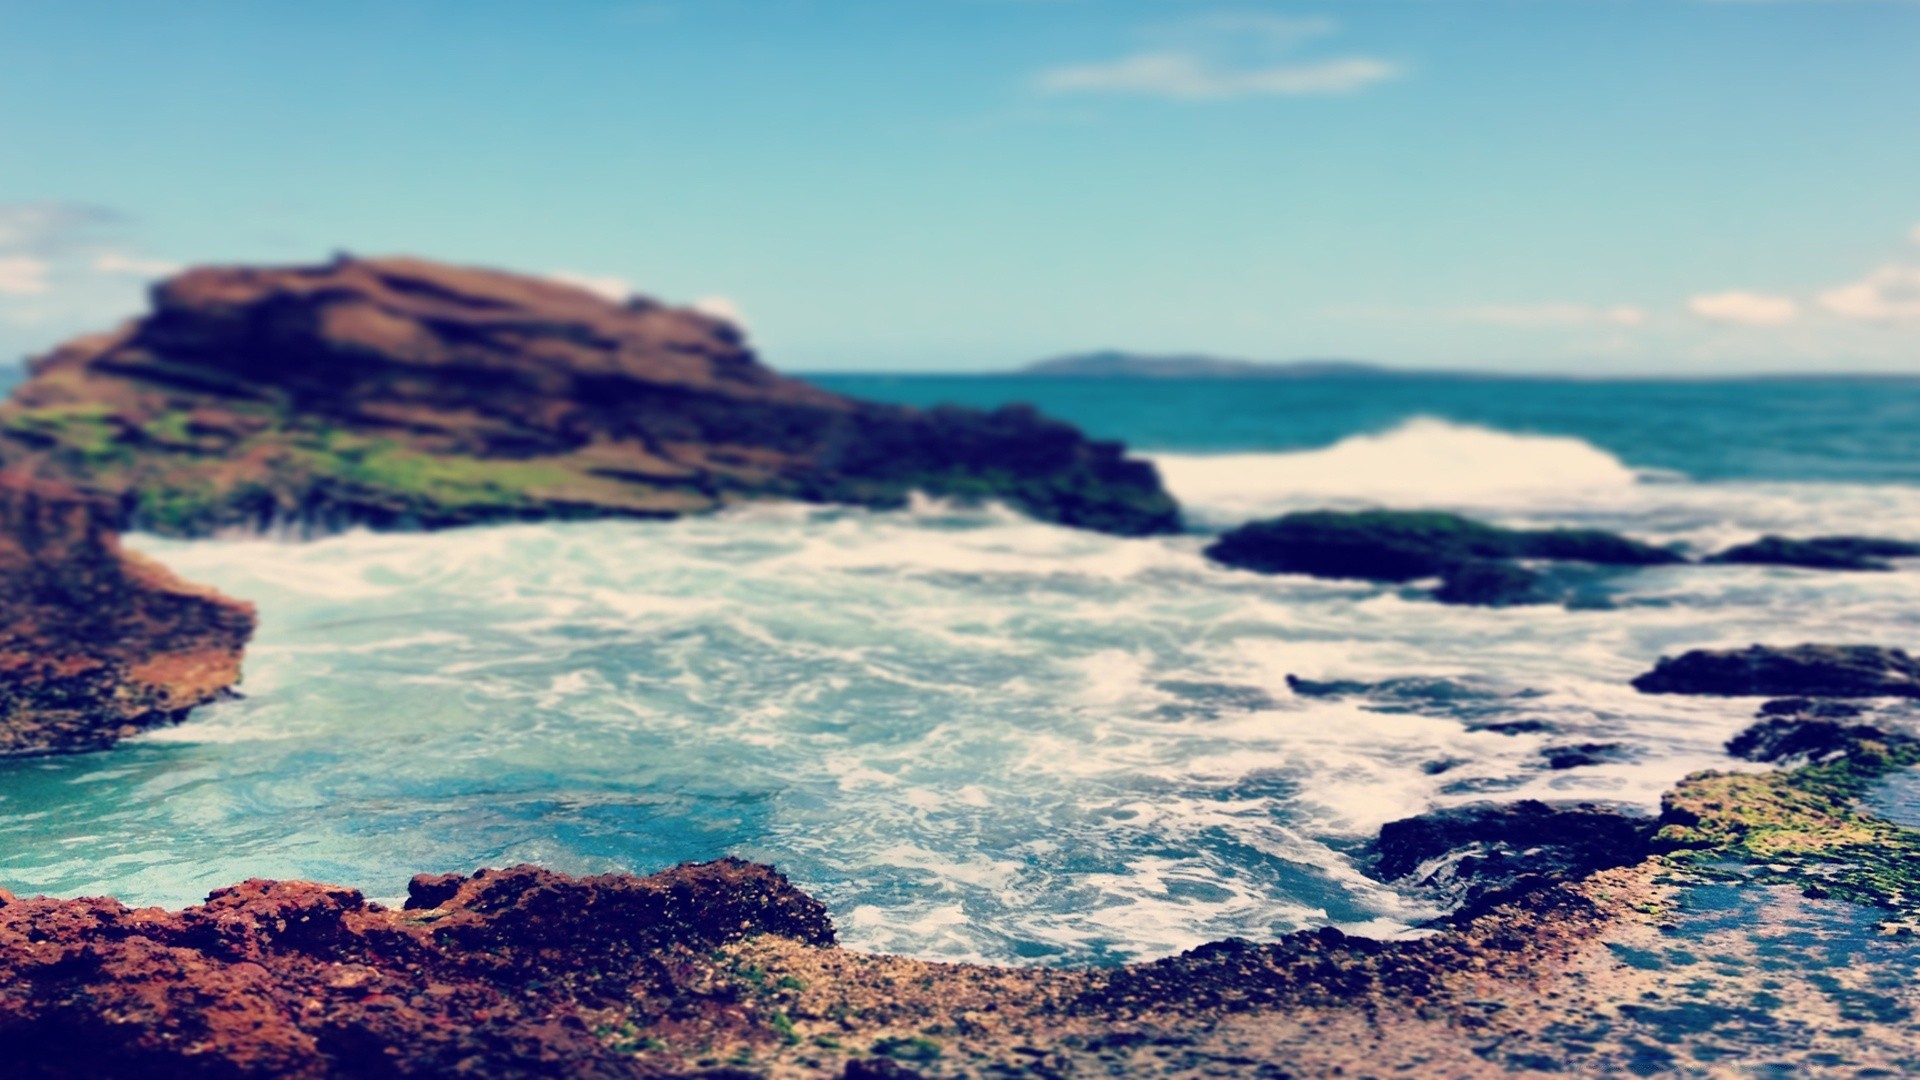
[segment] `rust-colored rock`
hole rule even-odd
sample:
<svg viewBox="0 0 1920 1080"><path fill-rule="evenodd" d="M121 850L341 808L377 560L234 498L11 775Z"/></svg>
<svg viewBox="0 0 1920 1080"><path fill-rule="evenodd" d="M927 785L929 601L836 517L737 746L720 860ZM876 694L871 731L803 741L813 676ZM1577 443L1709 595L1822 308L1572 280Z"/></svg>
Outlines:
<svg viewBox="0 0 1920 1080"><path fill-rule="evenodd" d="M765 497L895 507L912 491L1003 500L1044 520L1126 535L1176 529L1178 513L1151 465L1028 409L924 411L853 401L764 367L731 323L637 297L622 304L549 280L407 259L342 259L314 267L193 269L155 287L153 313L114 332L75 341L34 362L31 378L0 413L0 459L120 494L135 525L180 536L267 525L433 527L499 520L612 515L671 516Z"/></svg>
<svg viewBox="0 0 1920 1080"><path fill-rule="evenodd" d="M189 709L218 697L239 680L241 651L254 626L253 607L181 581L153 562L121 548L112 527L117 513L110 503L57 484L0 473L0 755L96 748L147 727L182 720Z"/></svg>
<svg viewBox="0 0 1920 1080"><path fill-rule="evenodd" d="M577 879L525 866L464 878L433 908L396 911L368 902L355 890L301 882L250 881L214 892L205 904L179 912L128 909L114 900L0 899L0 1035L10 1075L52 1077L657 1075L667 1071L607 1045L598 1010L613 1008L670 1031L678 1015L697 1015L706 1029L745 1028L745 1014L729 1016L727 998L681 982L697 958L746 937L772 933L811 947L832 944L824 909L769 868L730 859L639 878L621 875Z"/></svg>

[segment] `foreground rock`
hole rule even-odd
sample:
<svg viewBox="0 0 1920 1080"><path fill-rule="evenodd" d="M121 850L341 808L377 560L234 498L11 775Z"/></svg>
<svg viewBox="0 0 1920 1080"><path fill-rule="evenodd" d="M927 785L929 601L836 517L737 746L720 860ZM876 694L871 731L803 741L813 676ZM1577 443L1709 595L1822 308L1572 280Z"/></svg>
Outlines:
<svg viewBox="0 0 1920 1080"><path fill-rule="evenodd" d="M1807 568L1858 571L1889 571L1895 568L1886 559L1920 556L1920 544L1877 538L1845 536L1793 539L1770 535L1750 543L1734 547L1707 558L1705 562L1721 564L1783 565Z"/></svg>
<svg viewBox="0 0 1920 1080"><path fill-rule="evenodd" d="M1569 529L1535 530L1502 529L1449 513L1390 511L1307 511L1246 524L1225 533L1206 549L1206 556L1225 565L1271 574L1292 573L1328 578L1400 583L1435 577L1445 579L1435 596L1445 602L1499 606L1510 604L1547 602L1556 598L1539 574L1513 562L1520 559L1577 562L1602 566L1653 566L1685 561L1677 552L1599 530Z"/></svg>
<svg viewBox="0 0 1920 1080"><path fill-rule="evenodd" d="M176 536L268 527L432 527L501 520L614 515L672 516L768 497L891 507L913 492L1001 500L1046 521L1130 535L1174 530L1179 516L1151 465L1025 408L916 410L857 402L777 374L760 363L731 323L637 298L619 305L573 287L539 279L412 260L342 258L320 267L195 269L156 286L153 313L112 333L77 340L32 363L32 377L0 413L0 460L37 473L92 486L120 497L132 525Z"/></svg>
<svg viewBox="0 0 1920 1080"><path fill-rule="evenodd" d="M839 949L823 909L770 869L729 859L652 875L576 879L532 868L415 878L404 910L387 909L346 888L287 882L247 881L185 911L130 910L110 900L0 900L0 1035L12 1076L336 1076L839 1077L1424 1075L1912 1072L1920 975L1912 946L1875 925L1912 905L1916 833L1867 818L1852 806L1861 784L1911 758L1863 742L1841 760L1784 774L1698 774L1674 791L1647 859L1646 825L1589 808L1493 807L1417 819L1381 837L1380 866L1412 874L1469 846L1485 864L1528 863L1536 880L1421 938L1379 942L1323 928L1260 944L1232 939L1123 969L1058 969L931 963ZM1867 906L1816 898L1826 889Z"/></svg>
<svg viewBox="0 0 1920 1080"><path fill-rule="evenodd" d="M113 529L116 512L110 504L56 484L0 474L0 755L97 748L148 727L180 721L190 709L219 697L239 680L241 652L254 627L253 607L181 581L160 566L120 547Z"/></svg>
<svg viewBox="0 0 1920 1080"><path fill-rule="evenodd" d="M1677 657L1661 657L1654 670L1635 679L1632 685L1643 693L1784 697L1920 697L1920 663L1902 650L1867 646L1806 645L1784 648L1755 645L1743 650L1694 650Z"/></svg>

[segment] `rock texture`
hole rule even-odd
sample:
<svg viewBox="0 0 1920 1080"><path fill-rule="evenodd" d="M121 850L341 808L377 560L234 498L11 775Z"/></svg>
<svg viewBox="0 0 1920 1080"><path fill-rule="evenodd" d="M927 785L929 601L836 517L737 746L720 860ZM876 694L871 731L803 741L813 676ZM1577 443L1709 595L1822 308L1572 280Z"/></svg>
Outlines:
<svg viewBox="0 0 1920 1080"><path fill-rule="evenodd" d="M1487 804L1448 809L1386 823L1372 849L1369 869L1383 880L1403 882L1438 892L1455 910L1447 921L1469 919L1525 893L1584 878L1599 870L1640 863L1651 851L1652 822L1593 805L1553 806L1533 799L1509 804Z"/></svg>
<svg viewBox="0 0 1920 1080"><path fill-rule="evenodd" d="M1222 534L1206 551L1207 557L1225 565L1266 573L1293 573L1328 578L1400 583L1433 577L1445 579L1433 596L1443 602L1494 606L1548 602L1560 598L1543 576L1513 560L1567 561L1603 566L1645 566L1677 563L1685 560L1674 551L1602 531L1578 529L1518 530L1499 528L1449 513L1375 510L1358 512L1306 511L1249 523Z"/></svg>
<svg viewBox="0 0 1920 1080"><path fill-rule="evenodd" d="M732 323L636 297L621 305L554 281L407 259L341 259L318 267L193 269L155 287L151 314L108 334L77 340L32 363L32 377L0 413L0 458L18 468L95 487L120 497L132 525L178 536L277 525L423 527L559 516L676 515L764 497L896 507L915 489L945 496L1000 499L1044 520L1128 535L1177 529L1178 512L1150 465L1025 408L916 410L854 401L777 374L759 362Z"/></svg>
<svg viewBox="0 0 1920 1080"><path fill-rule="evenodd" d="M1755 645L1743 650L1694 650L1677 657L1661 657L1654 670L1634 679L1633 686L1642 692L1726 696L1802 697L1920 697L1920 663L1900 649L1810 644L1784 648Z"/></svg>
<svg viewBox="0 0 1920 1080"><path fill-rule="evenodd" d="M1705 559L1708 563L1725 564L1781 565L1807 568L1858 571L1888 571L1895 568L1886 559L1920 556L1920 544L1880 538L1843 536L1794 539L1770 535L1750 543L1734 547Z"/></svg>
<svg viewBox="0 0 1920 1080"><path fill-rule="evenodd" d="M127 908L112 900L6 900L0 906L0 1033L15 1075L48 1077L659 1075L610 1050L593 1029L597 1011L614 1005L630 1023L635 998L657 1029L670 1032L683 1011L724 1027L727 1012L676 980L692 959L751 934L777 934L814 947L833 943L825 910L766 867L726 859L638 879L621 875L576 880L529 867L414 883L417 902L398 912L367 902L355 890L301 882L250 881L214 892L205 904L179 912Z"/></svg>
<svg viewBox="0 0 1920 1080"><path fill-rule="evenodd" d="M163 568L120 547L113 529L116 509L101 500L55 484L0 474L0 755L102 747L146 727L180 721L192 707L213 700L239 680L241 652L254 627L253 607L180 581Z"/></svg>

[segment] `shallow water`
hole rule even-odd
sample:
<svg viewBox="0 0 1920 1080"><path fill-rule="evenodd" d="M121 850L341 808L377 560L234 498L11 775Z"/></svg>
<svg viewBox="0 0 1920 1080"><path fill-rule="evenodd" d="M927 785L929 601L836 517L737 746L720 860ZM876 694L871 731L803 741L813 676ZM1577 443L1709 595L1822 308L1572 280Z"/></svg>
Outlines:
<svg viewBox="0 0 1920 1080"><path fill-rule="evenodd" d="M1440 805L1528 796L1609 801L1652 810L1665 787L1694 768L1733 767L1720 745L1751 720L1754 701L1643 697L1626 685L1661 654L1696 646L1835 641L1906 645L1920 635L1920 575L1824 573L1753 567L1669 567L1615 574L1588 583L1611 610L1445 608L1394 588L1246 574L1208 565L1202 535L1130 540L1053 528L1002 511L923 504L902 514L764 506L699 520L515 526L419 536L354 534L312 543L133 541L186 576L258 602L263 624L246 663L246 696L105 753L0 763L0 886L181 905L246 875L323 878L394 898L412 873L531 861L570 871L636 870L731 854L772 861L825 902L851 945L945 958L1107 962L1165 954L1229 934L1259 938L1318 924L1389 934L1435 913L1421 901L1365 879L1349 856L1382 822ZM1433 419L1292 452L1160 455L1163 471L1201 529L1290 508L1336 504L1442 505L1513 524L1588 523L1707 551L1765 530L1920 536L1920 488L1801 479L1699 483L1564 436L1524 436ZM1295 697L1285 676L1318 679L1449 678L1445 693ZM1550 768L1555 748L1598 743L1587 764Z"/></svg>

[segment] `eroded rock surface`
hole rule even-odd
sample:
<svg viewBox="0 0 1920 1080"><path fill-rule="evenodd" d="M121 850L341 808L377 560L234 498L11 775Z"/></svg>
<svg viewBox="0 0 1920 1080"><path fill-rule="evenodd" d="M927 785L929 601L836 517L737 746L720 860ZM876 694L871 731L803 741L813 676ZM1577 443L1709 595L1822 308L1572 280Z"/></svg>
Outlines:
<svg viewBox="0 0 1920 1080"><path fill-rule="evenodd" d="M116 513L111 504L59 484L0 474L0 755L97 748L145 728L180 721L191 708L218 698L239 680L241 652L255 625L253 607L181 581L153 562L121 548L114 530Z"/></svg>
<svg viewBox="0 0 1920 1080"><path fill-rule="evenodd" d="M1639 863L1649 854L1653 823L1595 805L1555 806L1533 799L1507 804L1486 804L1448 809L1386 823L1373 847L1368 868L1383 880L1404 882L1439 893L1455 911L1450 922L1473 917L1494 905L1535 890L1582 879L1599 870Z"/></svg>
<svg viewBox="0 0 1920 1080"><path fill-rule="evenodd" d="M1795 566L1805 568L1856 571L1887 571L1895 568L1887 559L1920 556L1920 544L1881 538L1846 536L1819 537L1799 539L1768 535L1756 541L1736 546L1705 559L1709 563Z"/></svg>
<svg viewBox="0 0 1920 1080"><path fill-rule="evenodd" d="M1653 670L1635 679L1632 685L1643 693L1731 696L1869 698L1874 697L1920 697L1920 662L1898 648L1809 644L1790 647L1753 646L1742 650L1693 650L1679 656L1661 658Z"/></svg>
<svg viewBox="0 0 1920 1080"><path fill-rule="evenodd" d="M303 528L444 526L489 521L604 515L674 516L764 497L896 507L912 492L1003 500L1040 519L1128 535L1175 530L1179 513L1150 464L1024 408L919 410L854 401L778 374L761 364L732 323L635 297L622 305L554 281L407 259L340 259L318 267L193 269L155 287L152 313L111 333L77 340L39 359L0 417L0 460L120 495L133 525L178 536L291 523Z"/></svg>

